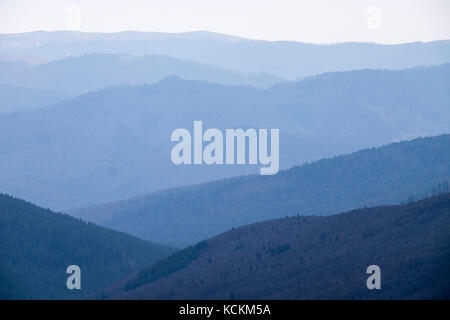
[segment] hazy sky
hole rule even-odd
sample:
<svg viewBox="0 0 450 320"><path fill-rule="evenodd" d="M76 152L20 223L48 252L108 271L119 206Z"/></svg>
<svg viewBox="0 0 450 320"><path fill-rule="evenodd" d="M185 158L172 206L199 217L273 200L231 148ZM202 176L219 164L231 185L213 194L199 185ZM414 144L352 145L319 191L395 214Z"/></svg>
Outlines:
<svg viewBox="0 0 450 320"><path fill-rule="evenodd" d="M40 30L74 30L94 32L113 32L127 30L171 32L180 32L198 30L205 30L259 39L274 40L294 40L306 42L321 43L352 41L367 41L383 43L397 43L415 41L428 41L440 39L450 39L450 0L312 0L308 1L294 0L146 0L27 0L0 0L0 33L13 33Z"/></svg>

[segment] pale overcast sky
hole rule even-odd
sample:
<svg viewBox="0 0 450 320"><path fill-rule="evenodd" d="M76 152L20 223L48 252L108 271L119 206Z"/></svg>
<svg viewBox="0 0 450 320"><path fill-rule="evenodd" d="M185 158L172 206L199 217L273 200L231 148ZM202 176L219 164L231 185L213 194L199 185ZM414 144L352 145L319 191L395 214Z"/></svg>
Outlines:
<svg viewBox="0 0 450 320"><path fill-rule="evenodd" d="M112 32L128 30L144 31L177 32L204 30L223 33L256 39L275 40L293 40L305 42L322 43L353 41L365 41L383 43L398 43L416 41L429 41L441 39L450 39L450 0L313 0L309 1L291 0L130 0L123 1L115 0L0 0L0 33L14 33L41 30L75 30L91 32Z"/></svg>

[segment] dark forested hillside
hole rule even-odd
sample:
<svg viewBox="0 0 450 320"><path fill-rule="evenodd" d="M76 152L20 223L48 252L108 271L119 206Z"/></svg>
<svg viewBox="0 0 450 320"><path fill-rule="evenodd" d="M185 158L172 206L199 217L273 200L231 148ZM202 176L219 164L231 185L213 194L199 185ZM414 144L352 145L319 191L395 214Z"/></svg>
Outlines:
<svg viewBox="0 0 450 320"><path fill-rule="evenodd" d="M87 223L64 214L56 213L36 206L30 203L0 193L0 299L68 299L84 297L118 280L126 275L146 266L172 253L174 249L140 240L125 234L100 227L91 223ZM81 269L81 290L67 290L66 285L66 268L70 265L78 265Z"/></svg>
<svg viewBox="0 0 450 320"><path fill-rule="evenodd" d="M327 217L304 216L292 217L258 223L236 229L199 243L175 254L103 291L98 297L119 299L446 299L450 298L450 193L401 206L383 206L357 210ZM381 270L381 290L368 290L366 286L368 265L378 265Z"/></svg>
<svg viewBox="0 0 450 320"><path fill-rule="evenodd" d="M440 192L448 191L448 181L450 181L450 134L416 140L391 144L383 147L364 150L351 154L322 160L280 172L274 176L247 176L217 181L190 187L176 188L114 203L72 211L71 214L95 221L105 226L158 242L173 243L180 245L194 243L235 227L259 221L300 214L305 215L326 215L366 206L406 202L410 196L416 197L432 190L442 182Z"/></svg>

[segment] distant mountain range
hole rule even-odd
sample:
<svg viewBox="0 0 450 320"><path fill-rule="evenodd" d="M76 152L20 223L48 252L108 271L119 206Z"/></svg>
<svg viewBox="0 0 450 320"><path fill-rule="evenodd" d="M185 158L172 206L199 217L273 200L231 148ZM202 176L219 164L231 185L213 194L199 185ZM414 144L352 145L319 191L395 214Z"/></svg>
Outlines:
<svg viewBox="0 0 450 320"><path fill-rule="evenodd" d="M76 219L67 215L53 212L16 198L0 193L0 299L73 299L86 298L99 290L144 267L174 252L173 248L155 244L138 239L122 233L110 230ZM78 265L81 269L81 290L70 290L66 288L66 280L69 276L65 270L70 265Z"/></svg>
<svg viewBox="0 0 450 320"><path fill-rule="evenodd" d="M36 63L47 62L73 56L77 56L87 53L111 53L139 55L153 54L169 56L247 73L264 72L292 80L306 76L328 72L353 70L366 68L401 69L424 65L436 65L450 62L450 40L424 43L420 42L391 45L368 43L346 43L319 45L289 41L269 41L253 40L232 36L202 31L179 33L135 32L131 31L115 33L88 33L64 31L54 32L37 32L0 35L0 59L30 61Z"/></svg>
<svg viewBox="0 0 450 320"><path fill-rule="evenodd" d="M175 244L179 246L191 244L236 227L260 221L294 215L327 215L361 207L385 204L395 204L407 200L409 196L431 190L442 181L446 181L446 192L450 178L450 134L435 137L416 139L411 141L391 144L384 147L364 150L351 154L318 161L289 169L274 176L264 176L254 175L216 181L195 186L176 188L137 197L122 201L70 211L72 215L152 241Z"/></svg>
<svg viewBox="0 0 450 320"><path fill-rule="evenodd" d="M286 80L265 73L249 74L228 70L199 63L187 61L166 56L150 55L135 57L123 54L86 54L78 57L70 57L40 65L29 65L24 62L12 62L4 61L0 62L0 84L5 84L49 91L59 92L66 95L75 96L91 91L99 90L110 86L154 83L168 76L174 75L184 79L205 81L227 85L248 85L260 88L266 88L274 84Z"/></svg>
<svg viewBox="0 0 450 320"><path fill-rule="evenodd" d="M174 144L169 139L175 128L192 128L194 120L203 120L204 128L280 128L280 169L324 158L420 136L427 136L450 132L450 92L449 88L450 64L440 66L415 68L400 71L366 70L325 74L293 83L278 84L264 91L245 86L225 86L197 81L188 81L170 77L152 85L116 87L90 93L58 104L19 114L0 115L0 192L9 193L53 209L69 209L118 200L163 189L259 172L258 166L243 165L227 166L176 166L170 160L170 152Z"/></svg>
<svg viewBox="0 0 450 320"><path fill-rule="evenodd" d="M116 33L38 32L0 35L0 299L420 299L450 299L450 40L386 45L371 43L308 44L291 41L262 41L209 32L166 33L129 31ZM279 129L279 171L274 175L260 175L261 165L176 165L171 159L173 131L182 127L193 133L194 121L203 121L203 133L208 129ZM367 266L376 265L381 267L382 290L366 289ZM78 265L81 269L82 290L66 289L67 266Z"/></svg>
<svg viewBox="0 0 450 320"><path fill-rule="evenodd" d="M403 206L384 206L357 210L327 217L301 216L262 222L235 229L187 248L121 281L98 294L96 298L113 299L450 299L450 192L443 195ZM381 271L381 290L368 290L365 283L369 276L365 271L369 265L378 265Z"/></svg>

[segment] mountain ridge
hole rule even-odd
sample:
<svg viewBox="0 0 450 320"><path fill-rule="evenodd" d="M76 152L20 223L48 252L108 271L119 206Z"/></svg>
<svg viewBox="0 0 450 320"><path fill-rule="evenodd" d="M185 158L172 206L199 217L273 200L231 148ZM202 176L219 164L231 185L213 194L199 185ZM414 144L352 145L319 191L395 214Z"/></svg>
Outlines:
<svg viewBox="0 0 450 320"><path fill-rule="evenodd" d="M26 60L36 62L46 62L68 56L78 55L89 52L141 54L161 54L248 73L263 71L288 80L294 80L305 76L332 71L345 71L366 68L378 68L397 69L408 68L419 65L432 65L450 62L450 40L444 40L387 45L383 44L363 43L311 44L292 41L276 41L254 40L206 32L199 32L175 34L135 32L128 32L104 34L93 34L64 31L62 32L49 32L9 35L0 35L2 52L0 58L5 59Z"/></svg>
<svg viewBox="0 0 450 320"><path fill-rule="evenodd" d="M23 200L0 193L0 237L2 244L0 251L0 299L76 299L85 298L102 288L118 280L122 277L156 261L174 252L173 248L141 240L126 234L107 229L72 217L66 214L52 212L48 209L41 208ZM65 287L67 275L66 268L70 265L78 265L81 269L81 290L69 290Z"/></svg>
<svg viewBox="0 0 450 320"><path fill-rule="evenodd" d="M450 192L406 205L386 206L358 209L326 217L306 216L289 217L256 223L237 228L200 242L126 278L100 292L97 296L106 299L336 299L448 299L450 281L448 272L450 252L449 241L450 211ZM366 281L369 276L365 271L369 265L378 265L381 271L381 290L367 290Z"/></svg>
<svg viewBox="0 0 450 320"><path fill-rule="evenodd" d="M197 81L188 81L171 77L152 85L115 87L89 93L58 104L19 114L0 116L0 164L0 174L3 178L0 191L11 193L41 205L61 210L112 201L166 188L204 182L232 176L246 175L258 172L258 166L245 165L235 166L177 166L170 162L171 134L175 128L192 128L193 121L201 119L206 127L224 130L228 128L280 128L280 170L294 165L356 150L420 136L430 136L450 132L450 124L446 120L450 115L450 98L447 79L450 73L450 64L440 66L400 71L386 71L368 70L339 73L293 83L280 84L265 90L244 86L225 86Z"/></svg>
<svg viewBox="0 0 450 320"><path fill-rule="evenodd" d="M450 73L450 64L439 66L400 71L382 71L370 70L339 73L293 83L280 84L265 90L244 86L228 86L169 78L152 85L115 87L89 93L62 103L19 114L0 116L0 174L3 178L0 190L31 200L39 205L63 210L112 201L167 188L210 181L228 177L258 173L259 167L250 165L228 166L176 166L170 160L171 144L170 135L177 128L191 128L195 120L202 120L206 128L280 128L280 169L323 158L419 136L430 136L450 132L450 126L448 122L450 98L447 79Z"/></svg>
<svg viewBox="0 0 450 320"><path fill-rule="evenodd" d="M450 134L433 137L419 138L409 141L394 143L378 148L365 149L354 153L321 160L284 170L273 176L252 175L219 180L196 185L174 188L147 194L116 202L68 211L72 215L93 221L105 226L130 233L142 238L167 243L177 237L179 243L173 243L179 246L194 243L234 227L287 215L306 214L326 215L359 207L399 203L408 199L410 195L422 193L431 189L441 181L450 181Z"/></svg>
<svg viewBox="0 0 450 320"><path fill-rule="evenodd" d="M155 83L168 76L174 75L187 80L198 80L226 85L247 85L259 88L265 88L279 82L287 80L265 73L243 73L209 65L180 59L162 55L149 55L133 56L125 54L109 54L93 53L73 57L69 57L39 65L29 65L25 63L1 61L0 66L1 73L0 78L0 83L27 87L35 89L55 91L73 97L87 92L100 90L111 86L127 84L131 85Z"/></svg>

